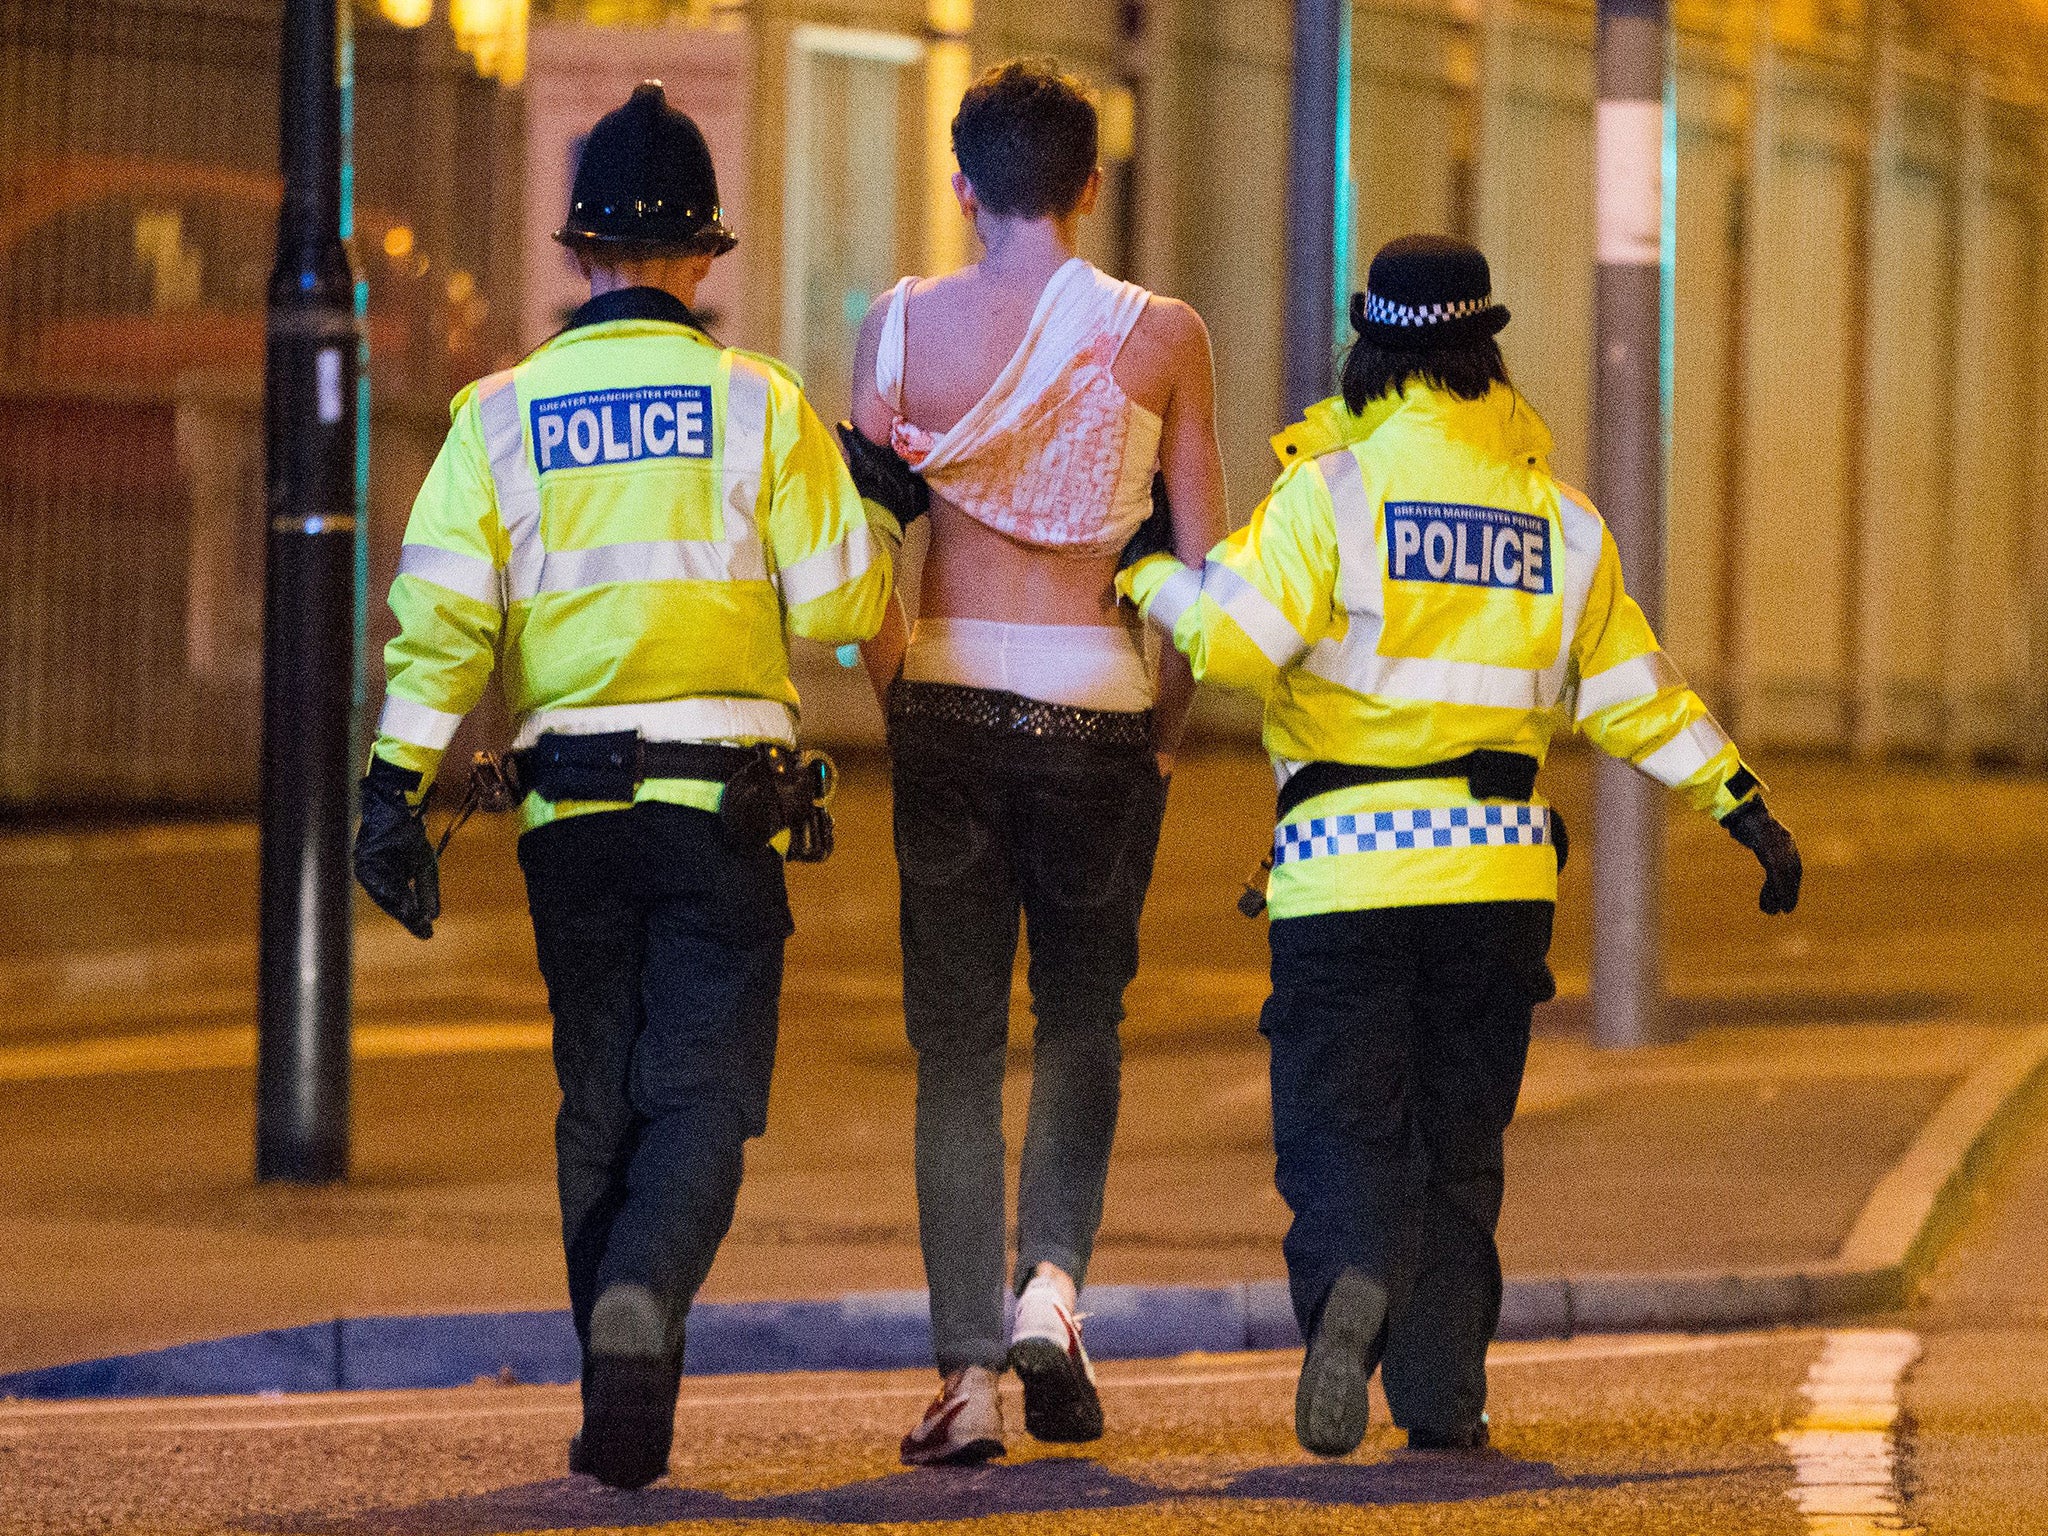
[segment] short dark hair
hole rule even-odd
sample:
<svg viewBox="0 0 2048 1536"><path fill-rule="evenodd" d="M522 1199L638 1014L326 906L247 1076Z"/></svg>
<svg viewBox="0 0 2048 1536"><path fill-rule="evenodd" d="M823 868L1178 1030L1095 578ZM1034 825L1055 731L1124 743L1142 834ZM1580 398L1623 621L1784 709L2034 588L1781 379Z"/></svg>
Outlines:
<svg viewBox="0 0 2048 1536"><path fill-rule="evenodd" d="M1418 378L1463 400L1483 399L1494 385L1510 383L1498 342L1490 336L1449 346L1422 350L1399 350L1380 347L1361 337L1346 356L1342 374L1342 391L1347 406L1354 414L1389 392L1403 393L1408 383Z"/></svg>
<svg viewBox="0 0 2048 1536"><path fill-rule="evenodd" d="M967 90L951 125L952 146L960 167L984 209L998 215L1040 218L1065 214L1075 206L1097 164L1098 115L1081 81L1062 71L1052 58L1014 59L989 69Z"/></svg>

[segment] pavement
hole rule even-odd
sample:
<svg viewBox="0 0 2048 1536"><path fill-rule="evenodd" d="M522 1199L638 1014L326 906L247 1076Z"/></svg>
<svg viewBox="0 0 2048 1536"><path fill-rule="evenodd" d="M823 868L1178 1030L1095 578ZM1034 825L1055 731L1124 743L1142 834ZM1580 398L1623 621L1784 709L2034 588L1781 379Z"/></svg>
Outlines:
<svg viewBox="0 0 2048 1536"><path fill-rule="evenodd" d="M559 1308L563 1296L553 1198L546 1017L506 822L477 821L452 848L443 885L450 918L421 946L367 907L360 910L355 1176L338 1188L258 1187L250 1181L254 833L244 822L205 822L0 833L0 919L17 938L0 973L0 1373L347 1316ZM2039 1021L2037 939L2048 913L2030 835L2048 812L2048 782L1798 760L1771 769L1773 806L1800 833L1810 875L1800 913L1775 922L1756 913L1754 864L1716 829L1675 809L1667 841L1667 948L1679 1043L1619 1054L1594 1051L1586 1037L1587 870L1583 852L1566 874L1554 960L1563 996L1544 1011L1510 1151L1502 1246L1511 1277L1827 1264L1942 1104ZM1231 899L1269 831L1270 776L1255 755L1222 751L1190 758L1177 776L1130 1009L1124 1110L1093 1279L1099 1283L1210 1286L1277 1280L1285 1212L1273 1194L1258 1005L1265 992L1264 926L1237 917ZM915 1288L921 1280L910 1179L911 1058L902 1041L886 784L875 762L851 761L840 803L840 853L825 867L792 871L797 920L770 1134L753 1148L738 1220L703 1295L720 1302ZM1588 827L1583 759L1563 757L1545 781L1576 827ZM1020 989L1009 1103L1011 1147L1020 1141L1029 1017Z"/></svg>

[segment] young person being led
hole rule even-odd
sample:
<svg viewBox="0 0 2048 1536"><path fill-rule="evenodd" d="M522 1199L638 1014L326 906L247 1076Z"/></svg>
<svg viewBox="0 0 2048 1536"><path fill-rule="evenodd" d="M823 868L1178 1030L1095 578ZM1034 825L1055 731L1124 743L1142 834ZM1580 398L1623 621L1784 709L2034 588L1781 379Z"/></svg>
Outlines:
<svg viewBox="0 0 2048 1536"><path fill-rule="evenodd" d="M996 1379L1007 1363L1023 1380L1026 1428L1041 1440L1086 1441L1102 1434L1102 1414L1074 1309L1099 1221L1118 1104L1122 997L1138 966L1137 935L1171 768L1193 688L1187 665L1169 651L1164 664L1112 587L1121 552L1152 513L1154 473L1163 473L1172 547L1197 560L1226 527L1208 334L1193 309L1105 275L1078 256L1078 228L1099 194L1096 112L1079 84L1048 61L1018 60L988 71L968 90L952 126L958 200L982 242L980 260L947 277L903 280L867 317L855 360L854 422L868 440L891 444L931 488L931 534L916 628L905 634L899 612L865 654L889 716L908 1034L917 1056L916 1182L941 1392L900 1449L908 1464L981 1461L1004 1450ZM1001 1120L1011 977L1022 915L1034 1012L1033 1079L1018 1198L1018 1253L1006 1276L1004 1147ZM1014 1327L1004 1330L1005 1288L1019 1292Z"/></svg>

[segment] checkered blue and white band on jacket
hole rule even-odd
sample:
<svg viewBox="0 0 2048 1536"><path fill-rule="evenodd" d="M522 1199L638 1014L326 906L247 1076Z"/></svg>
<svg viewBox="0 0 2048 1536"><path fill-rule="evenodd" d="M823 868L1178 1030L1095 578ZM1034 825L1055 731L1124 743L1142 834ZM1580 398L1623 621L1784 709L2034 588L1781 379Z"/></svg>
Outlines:
<svg viewBox="0 0 2048 1536"><path fill-rule="evenodd" d="M1366 319L1370 322L1401 327L1415 328L1444 323L1478 314L1492 307L1491 296L1420 306L1405 305L1368 291L1365 305Z"/></svg>
<svg viewBox="0 0 2048 1536"><path fill-rule="evenodd" d="M1480 806L1364 812L1323 817L1277 826L1273 856L1275 867L1318 856L1413 849L1543 845L1550 841L1549 812L1545 807L1526 805L1486 805Z"/></svg>

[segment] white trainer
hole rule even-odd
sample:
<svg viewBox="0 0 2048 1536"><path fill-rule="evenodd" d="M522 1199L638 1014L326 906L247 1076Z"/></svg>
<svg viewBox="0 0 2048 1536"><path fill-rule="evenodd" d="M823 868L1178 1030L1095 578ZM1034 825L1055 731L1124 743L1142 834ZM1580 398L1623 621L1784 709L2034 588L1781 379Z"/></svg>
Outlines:
<svg viewBox="0 0 2048 1536"><path fill-rule="evenodd" d="M949 1465L977 1465L1005 1454L1001 1411L996 1374L983 1366L966 1366L946 1376L938 1396L929 1404L916 1428L901 1441L900 1456L904 1464L912 1466Z"/></svg>
<svg viewBox="0 0 2048 1536"><path fill-rule="evenodd" d="M1041 1276L1029 1280L1017 1304L1008 1362L1023 1384L1026 1430L1039 1440L1058 1443L1083 1443L1100 1438L1105 1428L1093 1368L1083 1343L1079 1317L1068 1308L1051 1279Z"/></svg>

